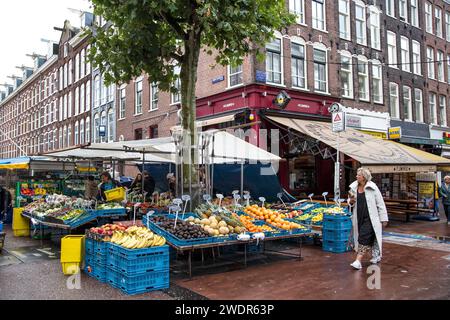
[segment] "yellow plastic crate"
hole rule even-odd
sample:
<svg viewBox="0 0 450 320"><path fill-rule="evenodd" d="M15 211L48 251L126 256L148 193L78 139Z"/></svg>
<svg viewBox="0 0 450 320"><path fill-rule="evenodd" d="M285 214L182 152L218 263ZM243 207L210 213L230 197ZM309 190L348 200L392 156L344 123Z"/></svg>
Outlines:
<svg viewBox="0 0 450 320"><path fill-rule="evenodd" d="M120 201L125 199L125 189L120 187L121 188L110 189L112 190L105 191L106 200L109 201Z"/></svg>
<svg viewBox="0 0 450 320"><path fill-rule="evenodd" d="M21 215L23 213L24 209L25 208L14 208L13 211L13 222L12 226L13 232L15 237L26 237L30 235L30 220L26 218Z"/></svg>
<svg viewBox="0 0 450 320"><path fill-rule="evenodd" d="M67 262L65 263L61 263L62 267L63 274L66 275L71 275L78 274L80 271L80 267L81 263L77 262Z"/></svg>
<svg viewBox="0 0 450 320"><path fill-rule="evenodd" d="M84 259L84 248L85 236L70 235L65 237L61 241L61 257L60 259L61 263L81 263Z"/></svg>

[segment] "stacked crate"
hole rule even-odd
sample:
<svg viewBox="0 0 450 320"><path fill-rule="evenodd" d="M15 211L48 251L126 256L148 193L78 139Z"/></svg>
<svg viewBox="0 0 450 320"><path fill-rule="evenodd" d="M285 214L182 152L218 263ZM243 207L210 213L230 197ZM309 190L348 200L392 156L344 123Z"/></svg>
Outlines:
<svg viewBox="0 0 450 320"><path fill-rule="evenodd" d="M85 266L84 270L87 275L96 279L101 282L106 283L107 281L107 270L108 254L109 242L104 242L98 239L86 238L85 245Z"/></svg>
<svg viewBox="0 0 450 320"><path fill-rule="evenodd" d="M350 216L346 215L324 215L323 226L323 232L322 236L323 242L323 251L337 253L342 253L346 252L351 251L352 233L352 221Z"/></svg>

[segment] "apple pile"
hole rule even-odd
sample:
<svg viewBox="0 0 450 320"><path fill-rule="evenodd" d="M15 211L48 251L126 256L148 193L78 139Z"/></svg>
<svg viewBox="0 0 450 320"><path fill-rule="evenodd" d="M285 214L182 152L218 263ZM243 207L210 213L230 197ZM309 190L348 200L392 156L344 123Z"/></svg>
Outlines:
<svg viewBox="0 0 450 320"><path fill-rule="evenodd" d="M104 236L112 236L115 231L126 231L127 227L120 224L108 224L101 227L91 228L90 231L91 233L98 234Z"/></svg>

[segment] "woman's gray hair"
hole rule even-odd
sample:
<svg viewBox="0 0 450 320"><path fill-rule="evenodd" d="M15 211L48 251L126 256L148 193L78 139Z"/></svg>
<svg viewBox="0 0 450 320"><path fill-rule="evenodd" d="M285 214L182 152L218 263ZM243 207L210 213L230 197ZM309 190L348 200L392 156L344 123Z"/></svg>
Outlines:
<svg viewBox="0 0 450 320"><path fill-rule="evenodd" d="M364 167L357 169L357 174L361 174L367 182L371 181L372 179L372 175L370 171L366 168L362 168Z"/></svg>
<svg viewBox="0 0 450 320"><path fill-rule="evenodd" d="M445 175L444 180L449 179L450 179L450 176L446 176Z"/></svg>

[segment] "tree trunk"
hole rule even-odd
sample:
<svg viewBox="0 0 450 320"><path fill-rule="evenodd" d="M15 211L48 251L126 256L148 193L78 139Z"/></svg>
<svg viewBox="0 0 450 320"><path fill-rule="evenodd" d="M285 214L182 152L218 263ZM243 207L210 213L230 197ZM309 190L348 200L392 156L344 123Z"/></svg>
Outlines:
<svg viewBox="0 0 450 320"><path fill-rule="evenodd" d="M200 35L193 30L189 34L189 39L185 41L185 51L184 60L182 64L180 77L181 81L181 94L182 116L183 138L182 144L184 157L183 158L183 172L184 182L183 180L184 189L191 193L192 202L195 206L198 202L200 188L198 178L198 174L196 170L196 164L198 160L198 143L196 123L196 92L197 72L200 50Z"/></svg>

